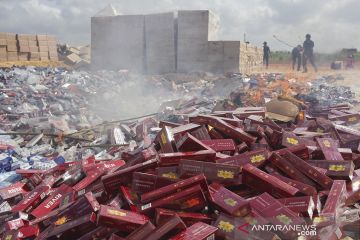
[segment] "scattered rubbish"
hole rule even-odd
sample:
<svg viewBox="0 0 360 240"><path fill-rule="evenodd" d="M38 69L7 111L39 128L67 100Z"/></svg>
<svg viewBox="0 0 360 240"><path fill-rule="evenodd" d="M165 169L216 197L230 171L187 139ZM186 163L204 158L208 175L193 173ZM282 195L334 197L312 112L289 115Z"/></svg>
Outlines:
<svg viewBox="0 0 360 240"><path fill-rule="evenodd" d="M52 68L11 68L0 70L0 119L0 198L0 232L3 239L91 239L95 236L100 239L245 239L295 239L300 236L309 239L338 239L355 238L359 223L360 179L360 133L354 126L360 122L360 114L351 110L350 104L356 104L351 90L343 87L328 87L324 78L316 79L310 86L278 74L241 75L235 74L224 76L201 74L187 75L188 80L180 75L137 76L125 70L117 72L103 71L93 73ZM139 106L148 112L137 111ZM261 231L265 226L269 227L267 231Z"/></svg>

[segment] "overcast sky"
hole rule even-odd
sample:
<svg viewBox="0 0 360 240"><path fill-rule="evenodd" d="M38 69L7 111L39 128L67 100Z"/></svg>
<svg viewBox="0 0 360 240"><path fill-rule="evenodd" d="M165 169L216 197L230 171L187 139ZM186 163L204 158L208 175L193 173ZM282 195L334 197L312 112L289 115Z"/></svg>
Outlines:
<svg viewBox="0 0 360 240"><path fill-rule="evenodd" d="M139 14L174 10L179 9L209 9L219 16L221 23L221 28L219 36L221 40L243 40L244 32L250 42L259 45L264 41L268 42L272 50L290 50L285 45L275 40L273 35L293 45L301 43L306 33L311 33L315 42L315 50L319 52L331 52L346 47L355 47L360 48L360 16L359 12L360 6L360 0L0 0L0 31L22 33L42 33L55 34L61 42L77 45L90 43L90 17L111 3L123 14Z"/></svg>

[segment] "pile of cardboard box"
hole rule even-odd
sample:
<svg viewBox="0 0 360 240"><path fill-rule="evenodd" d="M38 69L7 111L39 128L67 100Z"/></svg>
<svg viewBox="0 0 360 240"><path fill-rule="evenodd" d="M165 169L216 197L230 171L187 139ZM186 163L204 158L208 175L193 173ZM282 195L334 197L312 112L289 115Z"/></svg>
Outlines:
<svg viewBox="0 0 360 240"><path fill-rule="evenodd" d="M57 44L56 38L54 36L46 35L32 35L26 34L4 33L0 33L0 62L13 61L58 61Z"/></svg>

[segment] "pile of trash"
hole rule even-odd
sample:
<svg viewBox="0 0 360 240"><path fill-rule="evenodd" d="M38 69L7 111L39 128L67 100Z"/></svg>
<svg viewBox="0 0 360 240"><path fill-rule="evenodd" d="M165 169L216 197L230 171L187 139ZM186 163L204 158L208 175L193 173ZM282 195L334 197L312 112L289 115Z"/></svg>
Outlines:
<svg viewBox="0 0 360 240"><path fill-rule="evenodd" d="M360 221L360 132L351 126L360 122L360 114L352 111L349 104L316 105L299 98L283 95L305 87L295 80L288 80L279 74L244 76L237 74L220 78L216 76L198 76L199 81L185 81L177 76L136 76L125 71L92 73L42 68L13 68L0 71L1 112L0 135L0 218L2 239L178 239L358 239L358 228ZM126 108L148 108L148 114L136 112L142 117L131 116L130 112L116 112ZM156 110L150 109L157 101L164 102ZM102 114L110 114L111 110L115 115L102 118ZM138 92L132 92L141 81ZM121 114L130 114L125 120ZM147 96L149 88L153 95Z"/></svg>
<svg viewBox="0 0 360 240"><path fill-rule="evenodd" d="M309 93L304 96L305 100L311 102L325 106L333 104L337 104L346 102L354 105L360 102L355 98L355 94L350 87L342 86L337 86L335 83L344 79L341 75L334 76L332 75L329 76L324 76L316 79L310 83L311 88Z"/></svg>

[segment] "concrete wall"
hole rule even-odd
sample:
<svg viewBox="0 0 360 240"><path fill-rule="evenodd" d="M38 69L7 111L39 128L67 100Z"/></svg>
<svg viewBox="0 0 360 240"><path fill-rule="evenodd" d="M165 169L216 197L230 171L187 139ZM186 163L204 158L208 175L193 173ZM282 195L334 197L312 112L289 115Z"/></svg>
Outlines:
<svg viewBox="0 0 360 240"><path fill-rule="evenodd" d="M117 70L122 69L127 69L138 72L144 72L145 66L145 61L144 57L145 53L144 15L119 15L121 16L105 17L93 17L91 20L91 27L92 35L91 39L92 53L92 66L96 69L100 68Z"/></svg>
<svg viewBox="0 0 360 240"><path fill-rule="evenodd" d="M209 24L209 11L179 11L177 21L177 48L177 71L180 72L203 71L207 69L207 54L208 46Z"/></svg>
<svg viewBox="0 0 360 240"><path fill-rule="evenodd" d="M231 72L239 72L240 70L240 41L224 41L224 73Z"/></svg>
<svg viewBox="0 0 360 240"><path fill-rule="evenodd" d="M152 14L145 16L145 28L146 50L146 68L148 74L155 74L172 73L176 72L175 61L175 42L174 13L170 11L170 13Z"/></svg>
<svg viewBox="0 0 360 240"><path fill-rule="evenodd" d="M146 15L125 15L93 17L91 21L91 61L94 69L110 69L114 70L125 69L136 72L152 74L159 74L177 72L209 71L215 73L239 72L248 73L262 67L262 49L237 41L215 41L219 27L219 17L206 10L196 10L192 11L179 11L176 18L172 12Z"/></svg>
<svg viewBox="0 0 360 240"><path fill-rule="evenodd" d="M107 25L111 23L112 19L111 17L100 17L94 18L95 17L91 18L91 63L93 68L96 69L106 69L107 67L108 60L107 59L107 45L108 37L107 39L108 32L112 31L112 29Z"/></svg>
<svg viewBox="0 0 360 240"><path fill-rule="evenodd" d="M224 42L222 41L209 41L208 44L208 57L207 62L208 66L207 70L208 72L219 73L223 73L224 71Z"/></svg>

